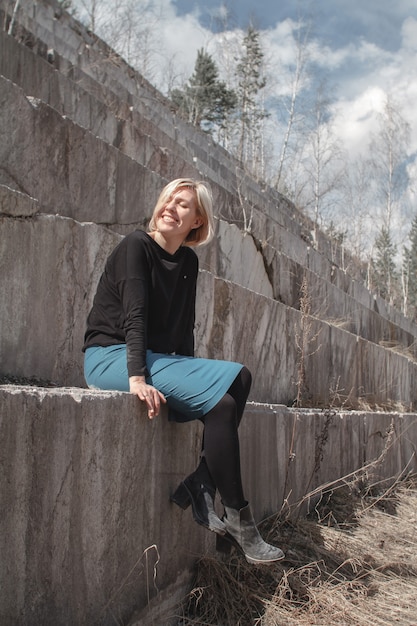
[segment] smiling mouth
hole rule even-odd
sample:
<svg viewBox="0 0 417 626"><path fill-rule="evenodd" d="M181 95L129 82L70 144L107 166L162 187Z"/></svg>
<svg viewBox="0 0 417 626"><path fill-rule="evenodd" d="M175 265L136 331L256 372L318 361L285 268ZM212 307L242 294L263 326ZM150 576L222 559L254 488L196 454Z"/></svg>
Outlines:
<svg viewBox="0 0 417 626"><path fill-rule="evenodd" d="M167 214L165 213L161 215L160 218L161 219L168 222L169 223L178 223L178 219L177 219L173 216L171 214Z"/></svg>

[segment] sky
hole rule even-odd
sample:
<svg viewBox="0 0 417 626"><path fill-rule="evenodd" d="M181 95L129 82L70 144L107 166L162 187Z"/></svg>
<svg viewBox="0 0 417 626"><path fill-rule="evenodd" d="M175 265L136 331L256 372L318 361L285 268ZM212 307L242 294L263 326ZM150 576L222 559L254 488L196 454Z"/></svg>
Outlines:
<svg viewBox="0 0 417 626"><path fill-rule="evenodd" d="M173 0L179 16L185 16L197 10L200 14L200 21L208 28L213 27L213 16L227 10L231 20L238 26L244 28L251 19L256 27L262 29L274 28L276 24L290 18L296 19L300 15L311 17L314 22L317 36L334 49L359 40L363 37L378 46L394 51L401 43L400 29L405 18L413 15L417 19L417 9L415 0L398 0L394 3L383 0L299 0L257 0L229 0L223 3L213 1Z"/></svg>
<svg viewBox="0 0 417 626"><path fill-rule="evenodd" d="M196 38L201 46L213 31L219 33L219 17L227 15L231 29L244 28L251 22L261 31L266 45L266 53L273 67L275 56L277 67L285 57L290 58L294 53L294 27L298 19L311 23L310 46L334 91L339 108L340 132L345 140L350 142L352 150L372 129L372 111L380 111L386 94L393 96L405 118L412 126L411 154L417 149L417 0L306 0L228 0L224 3L213 0L166 0L182 25L180 29L187 32L186 40L192 46ZM188 56L194 64L195 53Z"/></svg>
<svg viewBox="0 0 417 626"><path fill-rule="evenodd" d="M232 37L246 28L251 21L259 30L269 68L269 83L276 81L276 97L281 96L280 90L290 79L288 72L294 58L297 23L303 22L310 27L309 44L310 54L314 56L318 68L325 74L338 108L339 128L342 138L350 143L349 148L354 151L371 130L375 111L381 110L386 94L393 96L405 118L412 125L410 153L417 151L417 0L222 0L124 0L140 7L159 6L157 20L152 21L152 34L159 57L152 82L163 91L167 73L166 64L170 58L172 77L177 83L170 86L181 86L193 71L198 49L203 47L215 57L222 38ZM93 0L73 0L81 12ZM94 0L97 6L105 5L109 0ZM138 12L138 20L143 22L143 7ZM114 9L111 9L109 21L113 20Z"/></svg>

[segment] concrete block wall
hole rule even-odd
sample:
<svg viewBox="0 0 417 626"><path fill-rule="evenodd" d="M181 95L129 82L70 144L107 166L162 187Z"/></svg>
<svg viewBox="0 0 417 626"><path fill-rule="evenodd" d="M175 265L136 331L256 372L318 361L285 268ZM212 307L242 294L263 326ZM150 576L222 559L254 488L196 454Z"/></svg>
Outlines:
<svg viewBox="0 0 417 626"><path fill-rule="evenodd" d="M255 375L251 398L260 402L292 404L297 394L301 349L305 359L305 391L314 403L322 405L334 402L336 395L352 401L361 395L368 403L414 403L417 368L413 360L321 320L304 316L300 311L202 269L199 279L197 303L196 342L198 356L236 360L246 364ZM28 216L29 211L39 210L40 205L23 194L2 186L0 190L3 205L11 207L1 219L0 255L3 290L9 296L1 300L0 309L3 331L0 336L3 372L27 377L35 375L62 385L84 386L81 349L87 314L91 306L96 285L108 254L121 239L121 235L92 222L79 222L71 218L41 213ZM241 260L256 266L256 250L243 249L247 256Z"/></svg>
<svg viewBox="0 0 417 626"><path fill-rule="evenodd" d="M6 79L1 79L2 89L1 143L2 171L2 181L7 185L13 185L38 200L39 210L44 213L65 215L83 222L89 220L101 225L134 223L140 214L145 223L150 211L143 198L156 197L163 182L161 176L139 164L38 100L26 97L22 90ZM356 334L375 343L388 342L408 348L415 344L411 320L400 319L398 324L355 299L318 274L269 246L267 253L257 247L253 239L232 225L220 219L217 246L212 246L201 253L202 267L242 286L282 302L292 308L298 309L300 305L300 286L303 276L307 277L311 302L311 313L326 323L334 321L352 333L351 341L356 341ZM294 243L295 235L288 234L296 249L305 245L300 238ZM268 400L281 402L283 398L279 395ZM64 384L74 384L77 380L60 380ZM11 133L14 138L13 144L6 139ZM340 372L333 372L333 378L337 378ZM316 392L317 397L321 392L320 387ZM404 398L409 404L413 399ZM372 299L368 293L369 306Z"/></svg>
<svg viewBox="0 0 417 626"><path fill-rule="evenodd" d="M175 624L176 604L185 596L197 557L214 552L214 536L193 522L190 510L184 512L169 502L169 496L183 476L191 471L199 455L201 424L170 424L165 413L150 422L138 401L128 394L77 389L47 389L0 385L0 448L2 508L0 542L0 623L16 626L111 626L117 624ZM417 415L320 412L250 403L242 424L241 437L243 480L257 520L279 509L284 501L295 511L304 512L317 501L316 488L366 467L363 476L375 481L416 469Z"/></svg>
<svg viewBox="0 0 417 626"><path fill-rule="evenodd" d="M189 577L196 555L205 553L214 538L184 516L185 523L178 508L169 504L169 494L180 478L192 468L190 460L198 455L197 424L175 430L165 419L149 421L134 398L126 394L90 392L79 389L45 390L4 386L0 388L1 462L4 469L1 476L2 516L0 581L1 587L0 624L80 625L126 623L135 608L146 606L148 597L171 584L174 591L177 575L186 571ZM175 454L165 455L168 448L174 448Z"/></svg>

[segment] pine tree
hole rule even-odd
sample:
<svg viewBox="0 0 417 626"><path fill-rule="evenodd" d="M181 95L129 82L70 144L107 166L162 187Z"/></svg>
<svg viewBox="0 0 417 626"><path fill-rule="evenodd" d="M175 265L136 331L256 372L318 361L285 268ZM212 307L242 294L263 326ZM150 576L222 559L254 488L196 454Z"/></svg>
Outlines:
<svg viewBox="0 0 417 626"><path fill-rule="evenodd" d="M266 84L266 80L262 75L264 56L259 39L260 33L250 25L242 42L243 53L236 68L238 82L237 95L238 101L239 123L238 156L242 162L251 162L252 170L260 169L256 166L260 161L262 169L263 154L262 122L268 115L260 101L260 95Z"/></svg>
<svg viewBox="0 0 417 626"><path fill-rule="evenodd" d="M193 124L208 132L212 132L216 127L221 128L224 123L229 112L236 107L236 95L234 91L227 88L225 83L219 80L217 67L211 56L201 48L197 54L194 72L183 90L176 89L171 92L171 99L178 108L180 114Z"/></svg>
<svg viewBox="0 0 417 626"><path fill-rule="evenodd" d="M392 241L389 230L383 226L375 241L376 255L374 267L375 269L374 283L378 293L381 297L393 303L395 295L395 285L397 278L396 267L395 262L396 248Z"/></svg>
<svg viewBox="0 0 417 626"><path fill-rule="evenodd" d="M407 303L408 307L412 307L414 311L414 314L417 314L417 214L413 220L409 237L410 243L410 247L404 247L404 258L403 267L404 279L407 288L403 289L407 297Z"/></svg>

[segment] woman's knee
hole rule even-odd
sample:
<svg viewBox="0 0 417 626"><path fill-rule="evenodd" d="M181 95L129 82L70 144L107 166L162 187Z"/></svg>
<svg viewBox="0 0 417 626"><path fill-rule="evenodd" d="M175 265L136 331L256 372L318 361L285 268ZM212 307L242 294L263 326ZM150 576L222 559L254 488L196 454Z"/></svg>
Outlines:
<svg viewBox="0 0 417 626"><path fill-rule="evenodd" d="M207 427L208 421L213 422L219 419L223 424L229 421L234 423L236 420L237 412L237 408L235 399L227 392L216 405L216 406L207 413L204 417L204 422Z"/></svg>
<svg viewBox="0 0 417 626"><path fill-rule="evenodd" d="M241 371L240 373L242 381L242 385L247 391L249 395L249 393L252 383L252 375L249 369L245 366L243 366Z"/></svg>
<svg viewBox="0 0 417 626"><path fill-rule="evenodd" d="M252 381L252 377L251 373L247 367L243 366L238 375L230 387L228 392L235 400L238 406L239 407L245 404L250 392Z"/></svg>

